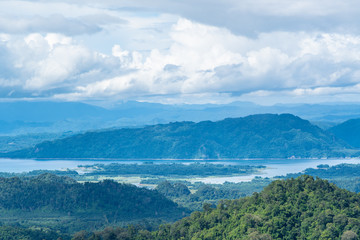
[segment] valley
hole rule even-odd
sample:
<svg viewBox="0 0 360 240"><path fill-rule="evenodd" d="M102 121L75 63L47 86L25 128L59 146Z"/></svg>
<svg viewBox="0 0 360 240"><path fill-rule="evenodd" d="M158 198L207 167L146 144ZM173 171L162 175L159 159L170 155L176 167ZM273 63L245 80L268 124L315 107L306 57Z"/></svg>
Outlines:
<svg viewBox="0 0 360 240"><path fill-rule="evenodd" d="M55 0L0 0L0 240L360 240L360 47L360 1L349 0L303 1L229 0L223 1L209 0L105 1Z"/></svg>
<svg viewBox="0 0 360 240"><path fill-rule="evenodd" d="M344 137L357 130L347 122L325 130L305 120L290 114L262 114L213 122L178 122L133 128L109 129L81 133L47 134L37 137L29 135L28 142L33 142L33 146L26 147L26 138L15 148L4 148L1 154L0 169L0 220L3 225L0 229L0 236L21 236L36 240L44 239L112 239L108 236L129 236L125 239L189 239L193 236L211 236L213 230L218 233L209 239L232 239L231 234L257 238L282 238L288 235L301 234L295 225L280 233L263 227L265 223L242 229L235 233L229 233L222 229L221 224L237 226L238 222L219 222L220 226L208 224L209 228L200 227L197 231L177 227L188 221L197 226L196 221L205 222L196 217L217 212L226 201L244 201L263 191L270 191L273 182L297 180L300 185L316 177L320 177L338 186L354 192L360 192L360 159L356 157L359 151L356 145L351 145L354 141ZM358 234L356 226L350 224L331 233L337 236L345 234ZM321 227L311 230L313 235L319 236L333 230ZM11 137L20 143L23 136ZM273 221L260 214L261 219ZM246 211L249 216L255 213Z"/></svg>

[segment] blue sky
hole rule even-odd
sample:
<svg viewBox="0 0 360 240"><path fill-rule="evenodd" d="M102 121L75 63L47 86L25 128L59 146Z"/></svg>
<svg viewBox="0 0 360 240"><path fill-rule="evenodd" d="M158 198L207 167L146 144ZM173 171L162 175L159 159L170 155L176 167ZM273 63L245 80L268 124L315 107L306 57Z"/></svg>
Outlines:
<svg viewBox="0 0 360 240"><path fill-rule="evenodd" d="M64 101L98 101L107 102L133 100L168 103L225 103L235 101L251 101L262 104L287 103L360 102L360 23L358 19L360 12L360 2L353 0L336 1L332 0L303 1L283 0L191 0L138 0L124 1L120 0L84 1L13 1L1 0L0 5L0 96L1 100L22 99L50 99Z"/></svg>

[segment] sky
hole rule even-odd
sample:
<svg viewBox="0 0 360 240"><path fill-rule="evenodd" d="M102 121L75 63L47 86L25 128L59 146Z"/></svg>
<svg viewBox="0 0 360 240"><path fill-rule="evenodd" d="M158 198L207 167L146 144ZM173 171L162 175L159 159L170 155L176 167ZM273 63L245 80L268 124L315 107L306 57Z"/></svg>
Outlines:
<svg viewBox="0 0 360 240"><path fill-rule="evenodd" d="M0 100L45 100L95 102L111 102L135 100L171 104L227 103L235 101L249 101L264 105L284 103L359 102L360 98L360 10L360 0L300 0L154 0L104 0L100 1L60 0L32 1L0 0Z"/></svg>

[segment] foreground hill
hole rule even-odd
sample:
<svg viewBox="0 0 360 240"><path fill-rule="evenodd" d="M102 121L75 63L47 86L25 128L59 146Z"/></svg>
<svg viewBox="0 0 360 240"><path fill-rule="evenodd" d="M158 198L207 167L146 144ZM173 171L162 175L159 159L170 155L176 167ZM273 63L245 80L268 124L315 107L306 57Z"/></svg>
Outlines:
<svg viewBox="0 0 360 240"><path fill-rule="evenodd" d="M131 229L108 229L94 234L89 239L125 239L157 239L161 240L180 239L261 239L348 239L358 239L360 232L360 195L339 188L326 181L305 175L295 179L291 179L283 181L274 181L260 193L256 193L252 196L236 200L224 200L214 209L205 204L203 212L195 212L183 219L171 225L165 225L155 232L140 230L136 233ZM110 235L114 238L105 238ZM88 238L73 238L77 239L86 239Z"/></svg>
<svg viewBox="0 0 360 240"><path fill-rule="evenodd" d="M307 121L290 114L262 114L239 118L227 119L216 122L206 121L197 123L191 122L180 122L148 126L143 128L134 128L85 133L58 140L41 143L32 148L9 153L2 156L24 158L120 158L129 159L140 158L171 158L175 159L218 158L260 158L315 157L343 156L338 150L344 149L344 145L336 140L332 135Z"/></svg>
<svg viewBox="0 0 360 240"><path fill-rule="evenodd" d="M187 213L186 209L180 208L173 202L167 199L162 195L155 191L137 187L132 185L121 184L108 180L96 183L89 183L81 184L70 178L66 177L60 177L50 174L44 174L39 176L30 178L0 178L0 214L2 223L9 224L20 223L25 226L37 226L48 227L66 232L78 231L82 229L93 229L112 224L123 225L146 220L150 222L173 221L182 217Z"/></svg>

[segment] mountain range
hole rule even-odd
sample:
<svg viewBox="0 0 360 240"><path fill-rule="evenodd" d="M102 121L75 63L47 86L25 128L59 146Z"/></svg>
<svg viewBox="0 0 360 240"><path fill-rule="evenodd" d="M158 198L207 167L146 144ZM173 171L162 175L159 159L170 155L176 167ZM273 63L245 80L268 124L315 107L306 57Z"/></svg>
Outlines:
<svg viewBox="0 0 360 240"><path fill-rule="evenodd" d="M99 158L122 159L223 159L246 158L317 158L344 157L356 154L358 151L352 146L334 135L330 131L326 131L304 119L290 114L260 114L239 118L229 118L219 121L203 121L198 123L186 121L152 125L136 128L128 128L89 132L51 141L42 142L30 148L4 153L1 157L22 158Z"/></svg>
<svg viewBox="0 0 360 240"><path fill-rule="evenodd" d="M227 104L163 104L131 101L118 103L111 106L102 107L80 102L28 101L19 101L15 102L0 102L0 135L14 135L34 133L60 133L70 131L77 133L83 131L94 130L108 128L117 128L149 125L179 121L192 121L196 122L208 120L213 121L218 121L228 117L235 118L256 114L272 113L277 114L286 113L290 113L311 121L323 128L328 128L350 119L356 118L360 118L360 105L351 103L337 104L281 104L270 106L263 106L248 102L235 102Z"/></svg>

